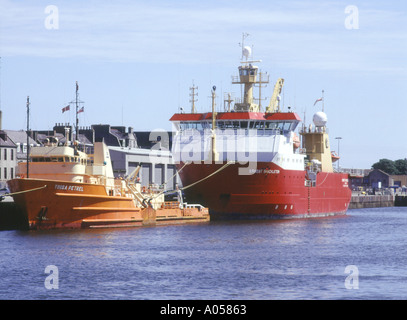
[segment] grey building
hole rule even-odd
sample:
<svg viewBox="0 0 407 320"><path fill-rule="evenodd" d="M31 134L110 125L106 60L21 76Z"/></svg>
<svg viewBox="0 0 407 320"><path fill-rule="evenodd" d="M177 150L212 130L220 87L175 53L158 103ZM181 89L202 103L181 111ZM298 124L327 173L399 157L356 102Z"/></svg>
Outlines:
<svg viewBox="0 0 407 320"><path fill-rule="evenodd" d="M181 186L181 182L176 172L175 166L173 162L171 152L172 133L165 131L154 131L138 132L134 131L132 127L117 126L113 126L106 124L95 124L89 127L83 127L79 128L77 137L75 136L74 129L70 124L57 123L52 130L46 130L33 132L31 136L36 139L38 143L43 144L52 137L57 138L59 143L64 144L68 138L69 141L78 140L81 148L86 148L85 152L93 153L91 149L94 142L105 142L109 149L112 161L113 172L116 177L124 177L132 173L137 166L141 168L138 174L138 177L142 186L147 187L153 186L167 190L174 190L177 183Z"/></svg>
<svg viewBox="0 0 407 320"><path fill-rule="evenodd" d="M130 174L140 165L138 176L140 182L143 187L148 187L152 186L166 190L174 190L177 183L181 186L181 182L176 172L176 168L173 162L171 151L172 133L164 131L148 131L144 132L134 131L132 127L127 128L122 126L112 126L104 124L91 125L95 142L105 141L109 149L112 161L113 170L116 177L124 177Z"/></svg>
<svg viewBox="0 0 407 320"><path fill-rule="evenodd" d="M113 147L109 146L109 149L112 160L112 164L115 176L125 176L131 174L140 165L140 169L138 175L140 183L144 187L154 186L165 190L174 190L176 183L181 184L177 175L175 166L173 162L171 153L167 150L156 150L137 148L133 148Z"/></svg>
<svg viewBox="0 0 407 320"><path fill-rule="evenodd" d="M391 176L385 172L379 169L375 169L370 172L368 176L369 182L370 187L377 189L383 188L387 188L394 185L393 180Z"/></svg>
<svg viewBox="0 0 407 320"><path fill-rule="evenodd" d="M174 190L177 183L181 185L172 156L171 151L172 133L164 131L140 132L131 131L131 134L137 139L135 143L136 147L126 144L120 147L110 145L109 148L112 160L112 164L115 176L125 176L131 174L140 165L140 169L138 175L140 182L143 187L155 186L164 190Z"/></svg>
<svg viewBox="0 0 407 320"><path fill-rule="evenodd" d="M5 188L7 180L15 178L16 173L17 161L17 147L15 143L9 138L7 134L4 130L0 130L0 189Z"/></svg>
<svg viewBox="0 0 407 320"><path fill-rule="evenodd" d="M22 130L4 130L6 133L8 137L16 146L16 152L17 162L24 161L26 160L27 156L27 135L26 131ZM28 141L31 147L33 146L37 146L39 145L30 135Z"/></svg>

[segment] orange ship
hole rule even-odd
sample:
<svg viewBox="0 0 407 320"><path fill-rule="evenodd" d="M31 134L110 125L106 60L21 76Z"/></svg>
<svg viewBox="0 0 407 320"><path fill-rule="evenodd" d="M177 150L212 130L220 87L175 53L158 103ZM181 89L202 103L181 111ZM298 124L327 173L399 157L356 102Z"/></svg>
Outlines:
<svg viewBox="0 0 407 320"><path fill-rule="evenodd" d="M85 228L100 227L123 227L174 224L209 221L209 214L207 209L199 205L187 205L180 201L164 202L164 192L159 190L144 190L135 178L139 169L137 169L126 179L114 178L108 147L102 142L96 142L93 154L88 154L66 144L62 146L57 143L50 143L45 146L31 148L30 157L32 161L24 162L19 164L20 177L8 181L10 192L18 208L23 214L27 229Z"/></svg>

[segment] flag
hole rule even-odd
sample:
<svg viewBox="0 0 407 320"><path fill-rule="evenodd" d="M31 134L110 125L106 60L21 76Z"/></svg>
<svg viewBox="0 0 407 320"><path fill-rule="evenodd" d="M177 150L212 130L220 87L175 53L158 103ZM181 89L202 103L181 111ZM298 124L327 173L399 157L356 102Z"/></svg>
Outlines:
<svg viewBox="0 0 407 320"><path fill-rule="evenodd" d="M62 108L62 113L63 113L70 110L70 106L69 105L67 106Z"/></svg>
<svg viewBox="0 0 407 320"><path fill-rule="evenodd" d="M80 114L78 113L84 112L84 107L81 107L83 108L79 109L77 113Z"/></svg>
<svg viewBox="0 0 407 320"><path fill-rule="evenodd" d="M314 103L314 107L316 103L323 100L323 98L321 98L317 99Z"/></svg>

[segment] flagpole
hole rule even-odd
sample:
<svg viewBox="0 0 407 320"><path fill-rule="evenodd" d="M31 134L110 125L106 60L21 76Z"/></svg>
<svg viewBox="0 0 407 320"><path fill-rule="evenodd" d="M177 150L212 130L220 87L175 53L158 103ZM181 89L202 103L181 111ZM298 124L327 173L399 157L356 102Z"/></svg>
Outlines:
<svg viewBox="0 0 407 320"><path fill-rule="evenodd" d="M324 90L322 90L322 104L323 104L322 108L322 112L324 112Z"/></svg>

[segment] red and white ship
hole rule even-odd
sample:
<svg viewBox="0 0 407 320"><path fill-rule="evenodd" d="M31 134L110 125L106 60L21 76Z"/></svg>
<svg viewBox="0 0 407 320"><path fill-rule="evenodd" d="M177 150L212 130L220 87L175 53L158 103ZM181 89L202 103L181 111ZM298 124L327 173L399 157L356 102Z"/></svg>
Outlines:
<svg viewBox="0 0 407 320"><path fill-rule="evenodd" d="M281 112L279 98L284 80L278 79L268 106L262 112L261 101L261 86L269 82L268 75L260 72L254 61L250 59L251 49L242 45L243 51L241 64L238 77L232 77L232 83L243 85L243 98L235 102L232 109L230 94L228 99L229 107L223 112L215 112L216 88L212 89L212 112L204 113L196 113L192 96L193 106L191 113L176 113L171 117L176 133L173 139L172 153L179 172L185 194L188 199L209 208L211 219L251 219L306 217L315 217L345 214L348 208L351 196L348 180L348 174L335 172L332 163L338 158L333 159L326 127L327 118L323 110L316 113L313 119L314 125L300 126L301 118L294 112ZM259 104L254 103L253 90L255 84L259 89Z"/></svg>

